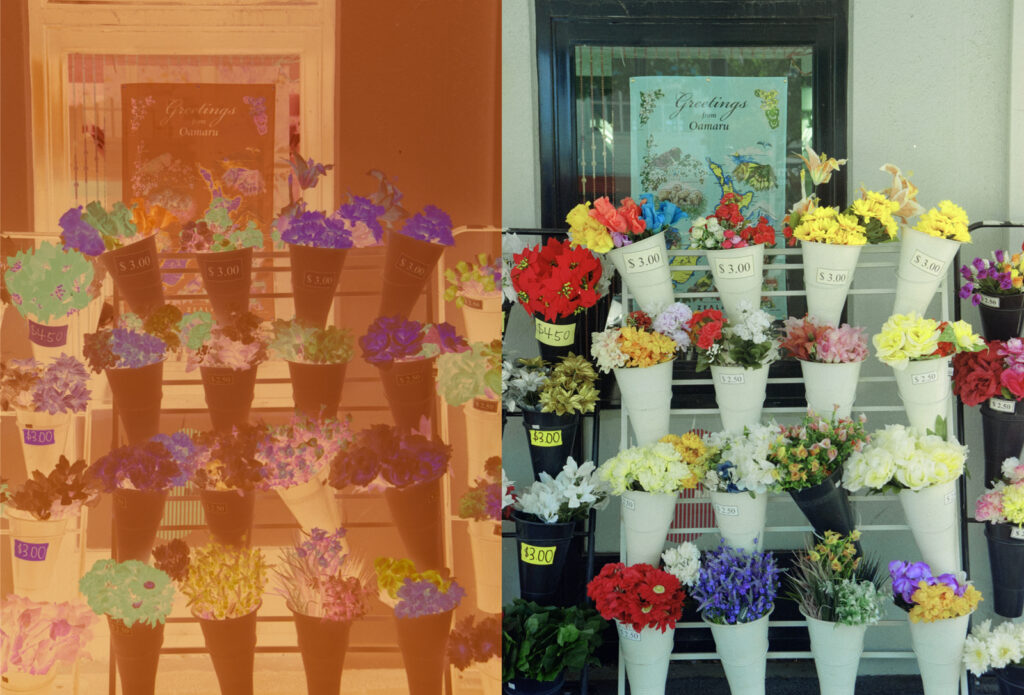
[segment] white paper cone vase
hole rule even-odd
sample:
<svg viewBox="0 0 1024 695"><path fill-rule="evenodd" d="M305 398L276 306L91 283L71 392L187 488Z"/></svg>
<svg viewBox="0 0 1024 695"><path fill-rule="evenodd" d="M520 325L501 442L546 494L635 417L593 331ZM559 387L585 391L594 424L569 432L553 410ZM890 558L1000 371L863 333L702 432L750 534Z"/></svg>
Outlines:
<svg viewBox="0 0 1024 695"><path fill-rule="evenodd" d="M286 504L304 532L308 533L314 528L320 528L330 533L341 526L340 512L332 488L326 485L320 476L314 476L308 481L288 488L276 488L279 495Z"/></svg>
<svg viewBox="0 0 1024 695"><path fill-rule="evenodd" d="M626 540L626 565L646 563L658 568L660 562L660 557L664 549L668 532L673 518L678 497L678 493L653 493L633 491L626 491L621 498L621 510Z"/></svg>
<svg viewBox="0 0 1024 695"><path fill-rule="evenodd" d="M818 676L821 695L854 695L856 678L863 649L864 637L867 625L853 626L818 620L806 616L812 651Z"/></svg>
<svg viewBox="0 0 1024 695"><path fill-rule="evenodd" d="M35 469L47 476L55 469L60 457L64 453L70 424L73 417L73 413L58 413L54 414L16 409L15 414L27 472L30 476Z"/></svg>
<svg viewBox="0 0 1024 695"><path fill-rule="evenodd" d="M68 525L69 518L42 520L36 519L28 514L9 507L4 511L9 520L11 541L13 583L14 593L36 600L47 600L54 598L48 594L53 588L61 544Z"/></svg>
<svg viewBox="0 0 1024 695"><path fill-rule="evenodd" d="M627 411L638 445L643 446L655 443L669 433L670 411L672 392L672 371L674 360L649 367L635 368L617 368L613 370L620 390L622 405Z"/></svg>
<svg viewBox="0 0 1024 695"><path fill-rule="evenodd" d="M632 626L616 620L616 624L622 656L625 662L626 673L630 691L634 695L664 695L675 630L670 628L663 632L656 628L646 627L638 632Z"/></svg>
<svg viewBox="0 0 1024 695"><path fill-rule="evenodd" d="M716 650L723 665L732 695L764 695L765 687L766 658L768 647L768 628L769 616L766 615L753 622L734 625L720 625L705 621L711 629L716 646Z"/></svg>
<svg viewBox="0 0 1024 695"><path fill-rule="evenodd" d="M960 246L960 242L936 237L908 228L904 228L901 237L901 249L897 275L897 284L893 314L905 314L913 311L924 315L941 281L946 275L948 268Z"/></svg>
<svg viewBox="0 0 1024 695"><path fill-rule="evenodd" d="M467 463L466 472L468 486L484 474L486 459L501 455L500 419L500 403L497 399L475 398L463 405L465 420Z"/></svg>
<svg viewBox="0 0 1024 695"><path fill-rule="evenodd" d="M902 489L898 496L914 538L923 559L930 567L934 576L944 573L953 573L960 570L957 554L959 549L958 528L957 480L929 487L917 492Z"/></svg>
<svg viewBox="0 0 1024 695"><path fill-rule="evenodd" d="M836 418L849 418L855 401L862 362L830 364L800 360L808 409L828 419L835 409Z"/></svg>
<svg viewBox="0 0 1024 695"><path fill-rule="evenodd" d="M916 656L924 688L924 695L957 695L959 691L960 679L962 671L962 655L966 638L970 614L956 618L941 620L929 623L924 622L910 623L911 643Z"/></svg>
<svg viewBox="0 0 1024 695"><path fill-rule="evenodd" d="M951 357L937 359L916 361L910 361L905 369L893 369L899 394L903 402L910 426L924 431L935 428L936 417L946 418L948 425L951 400L951 381L948 375L948 369Z"/></svg>
<svg viewBox="0 0 1024 695"><path fill-rule="evenodd" d="M808 315L834 326L838 325L860 254L862 246L854 246L802 241L804 282L807 293Z"/></svg>
<svg viewBox="0 0 1024 695"><path fill-rule="evenodd" d="M763 278L764 248L761 244L737 249L717 250L707 250L707 259L726 315L729 320L735 322L740 320L739 303L746 300L756 311L760 306Z"/></svg>
<svg viewBox="0 0 1024 695"><path fill-rule="evenodd" d="M469 343L477 342L488 343L500 337L501 333L501 304L502 296L500 292L491 296L467 293L462 295L463 303L462 308L465 330L465 337Z"/></svg>
<svg viewBox="0 0 1024 695"><path fill-rule="evenodd" d="M715 511L715 518L722 537L727 545L750 552L761 549L766 518L767 494L752 496L746 492L733 493L716 491L710 491L711 504Z"/></svg>
<svg viewBox="0 0 1024 695"><path fill-rule="evenodd" d="M650 313L655 310L664 308L673 302L673 285L670 274L664 233L660 232L646 239L623 247L612 249L607 254L628 289L630 295L643 311Z"/></svg>
<svg viewBox="0 0 1024 695"><path fill-rule="evenodd" d="M499 522L470 520L468 526L475 581L477 609L487 613L501 613L501 590L500 579L493 570L501 560L501 538ZM496 528L500 533L495 533Z"/></svg>
<svg viewBox="0 0 1024 695"><path fill-rule="evenodd" d="M43 323L27 318L28 328L33 358L40 362L45 366L62 354L72 354L72 350L69 344L70 335L69 328L69 319L66 317L61 319L53 319Z"/></svg>
<svg viewBox="0 0 1024 695"><path fill-rule="evenodd" d="M4 672L2 686L0 686L0 693L11 693L39 695L48 695L53 692L53 686L57 673L56 667L52 667L48 673L35 675L26 673L12 669Z"/></svg>
<svg viewBox="0 0 1024 695"><path fill-rule="evenodd" d="M765 398L769 368L765 365L757 369L749 369L733 366L711 366L711 371L716 401L720 412L724 431L737 430L747 426L754 426L760 422L762 409Z"/></svg>

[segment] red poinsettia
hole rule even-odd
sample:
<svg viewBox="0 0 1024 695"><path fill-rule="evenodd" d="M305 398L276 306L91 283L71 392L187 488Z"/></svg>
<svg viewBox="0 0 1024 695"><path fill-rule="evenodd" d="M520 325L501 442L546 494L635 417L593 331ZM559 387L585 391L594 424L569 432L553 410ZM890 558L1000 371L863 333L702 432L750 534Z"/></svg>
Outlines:
<svg viewBox="0 0 1024 695"><path fill-rule="evenodd" d="M683 601L686 595L679 580L671 574L647 564L627 566L622 563L612 563L604 566L599 574L588 585L588 596L595 601L596 608L606 620L615 619L630 625L638 632L646 627L658 628L661 632L674 628L676 623L681 617Z"/></svg>
<svg viewBox="0 0 1024 695"><path fill-rule="evenodd" d="M568 239L560 241L550 237L546 245L529 248L513 256L513 267L510 273L512 283L520 302L529 314L539 316L547 321L567 317L594 305L599 297L595 288L602 275L602 268L596 257L584 247L573 248Z"/></svg>
<svg viewBox="0 0 1024 695"><path fill-rule="evenodd" d="M976 352L960 352L953 357L954 374L953 383L953 391L965 405L972 406L979 405L994 397L999 397L1011 400L1024 400L1024 372L1018 372L1008 368L1008 363L1011 359L1004 343L1000 341L986 341L986 349Z"/></svg>
<svg viewBox="0 0 1024 695"><path fill-rule="evenodd" d="M627 325L636 328L646 330L650 330L652 326L652 319L650 315L640 310L637 310L630 313L627 317Z"/></svg>
<svg viewBox="0 0 1024 695"><path fill-rule="evenodd" d="M721 310L709 309L695 313L691 320L690 334L692 342L702 350L708 351L714 343L722 338L722 330L725 320Z"/></svg>

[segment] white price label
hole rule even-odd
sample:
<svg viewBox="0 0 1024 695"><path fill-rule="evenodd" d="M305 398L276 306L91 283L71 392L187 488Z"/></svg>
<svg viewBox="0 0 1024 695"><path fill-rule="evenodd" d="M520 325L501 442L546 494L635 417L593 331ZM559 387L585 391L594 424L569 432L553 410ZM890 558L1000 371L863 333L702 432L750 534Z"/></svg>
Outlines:
<svg viewBox="0 0 1024 695"><path fill-rule="evenodd" d="M1016 526L1011 529L1010 533L1010 537L1017 540L1024 540L1024 527Z"/></svg>
<svg viewBox="0 0 1024 695"><path fill-rule="evenodd" d="M630 625L621 623L617 623L618 632L621 638L632 641L640 641L641 638L639 633Z"/></svg>
<svg viewBox="0 0 1024 695"><path fill-rule="evenodd" d="M719 374L719 382L722 384L741 384L745 383L745 375L741 373L737 374Z"/></svg>
<svg viewBox="0 0 1024 695"><path fill-rule="evenodd" d="M716 514L724 516L739 516L739 511L737 506L717 504L715 504L715 510Z"/></svg>
<svg viewBox="0 0 1024 695"><path fill-rule="evenodd" d="M944 504L949 505L954 503L956 499L956 491L952 491L947 493L944 497Z"/></svg>
<svg viewBox="0 0 1024 695"><path fill-rule="evenodd" d="M717 278L741 278L753 276L754 270L754 258L752 254L749 254L725 260L717 259L714 265L714 273Z"/></svg>
<svg viewBox="0 0 1024 695"><path fill-rule="evenodd" d="M627 498L623 497L622 500L622 506L624 510L635 511L635 502L631 498Z"/></svg>
<svg viewBox="0 0 1024 695"><path fill-rule="evenodd" d="M911 382L914 385L918 385L932 383L938 380L938 372L935 371L925 373L912 375Z"/></svg>
<svg viewBox="0 0 1024 695"><path fill-rule="evenodd" d="M944 264L939 260L919 251L915 251L912 256L910 264L931 275L938 276L943 272Z"/></svg>
<svg viewBox="0 0 1024 695"><path fill-rule="evenodd" d="M1015 413L1015 402L999 398L991 398L988 403L991 410L1010 413Z"/></svg>
<svg viewBox="0 0 1024 695"><path fill-rule="evenodd" d="M816 273L816 283L820 285L829 285L842 286L850 283L850 272L847 270L842 270L819 268Z"/></svg>
<svg viewBox="0 0 1024 695"><path fill-rule="evenodd" d="M647 250L628 252L623 253L623 267L626 274L633 274L647 272L667 265L666 252L661 249L651 249Z"/></svg>
<svg viewBox="0 0 1024 695"><path fill-rule="evenodd" d="M980 303L986 306L998 308L1000 305L1000 301L998 297L988 295L984 294L979 294Z"/></svg>

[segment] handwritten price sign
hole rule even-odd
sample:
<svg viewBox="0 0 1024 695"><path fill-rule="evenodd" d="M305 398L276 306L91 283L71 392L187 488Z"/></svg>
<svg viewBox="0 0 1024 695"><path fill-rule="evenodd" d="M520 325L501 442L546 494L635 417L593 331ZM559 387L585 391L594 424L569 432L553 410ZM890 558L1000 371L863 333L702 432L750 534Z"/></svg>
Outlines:
<svg viewBox="0 0 1024 695"><path fill-rule="evenodd" d="M941 261L919 251L915 251L912 256L910 262L911 265L931 275L937 276L943 273L944 265Z"/></svg>
<svg viewBox="0 0 1024 695"><path fill-rule="evenodd" d="M820 285L829 285L842 286L850 283L850 272L846 270L838 270L821 268L816 271L816 283Z"/></svg>
<svg viewBox="0 0 1024 695"><path fill-rule="evenodd" d="M573 344L575 337L575 324L554 324L545 322L536 318L536 327L535 336L538 341L546 345L558 347L565 346Z"/></svg>
<svg viewBox="0 0 1024 695"><path fill-rule="evenodd" d="M561 446L563 442L561 430L548 431L544 430L529 430L530 444L537 447L552 447Z"/></svg>
<svg viewBox="0 0 1024 695"><path fill-rule="evenodd" d="M29 337L30 341L42 347L60 347L67 344L67 338L68 326L49 326L37 323L29 319Z"/></svg>
<svg viewBox="0 0 1024 695"><path fill-rule="evenodd" d="M23 429L23 440L25 444L42 446L55 444L55 435L53 429Z"/></svg>
<svg viewBox="0 0 1024 695"><path fill-rule="evenodd" d="M635 274L645 272L667 266L666 253L662 250L654 249L652 250L629 252L623 254L623 268L627 274Z"/></svg>
<svg viewBox="0 0 1024 695"><path fill-rule="evenodd" d="M540 547L522 543L520 549L520 558L524 563L540 566L548 566L552 565L555 554L556 547Z"/></svg>
<svg viewBox="0 0 1024 695"><path fill-rule="evenodd" d="M48 543L30 543L15 539L14 542L14 552L15 558L31 562L41 562L46 559L48 550Z"/></svg>
<svg viewBox="0 0 1024 695"><path fill-rule="evenodd" d="M753 255L746 255L726 260L716 260L714 266L714 273L717 278L742 278L752 276L754 271L754 264Z"/></svg>

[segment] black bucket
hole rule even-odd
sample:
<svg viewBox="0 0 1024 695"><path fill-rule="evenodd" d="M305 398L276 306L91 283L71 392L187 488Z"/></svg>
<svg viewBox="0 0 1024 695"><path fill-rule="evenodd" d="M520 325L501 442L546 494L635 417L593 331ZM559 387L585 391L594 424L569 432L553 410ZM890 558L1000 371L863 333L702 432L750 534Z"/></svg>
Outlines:
<svg viewBox="0 0 1024 695"><path fill-rule="evenodd" d="M855 530L855 521L847 490L840 486L842 475L841 466L820 484L801 490L789 490L791 496L813 527L817 536L824 536L826 531L834 531L842 535L848 535ZM856 542L858 553L862 554L860 543Z"/></svg>
<svg viewBox="0 0 1024 695"><path fill-rule="evenodd" d="M998 683L1000 695L1024 695L1024 667L1018 666L1011 665L994 671Z"/></svg>
<svg viewBox="0 0 1024 695"><path fill-rule="evenodd" d="M541 357L546 361L555 362L572 352L576 354L581 354L582 330L584 314L581 312L568 317L560 317L553 320L547 320L539 315L534 315L535 337L538 342Z"/></svg>
<svg viewBox="0 0 1024 695"><path fill-rule="evenodd" d="M989 559L993 584L995 613L1005 618L1018 618L1024 613L1024 533L1017 531L1018 527L1012 524L985 524L985 532L989 553ZM1013 538L1012 533L1020 533L1020 538Z"/></svg>
<svg viewBox="0 0 1024 695"><path fill-rule="evenodd" d="M1006 401L1002 399L992 399L981 404L982 425L985 454L985 475L983 483L988 484L1002 478L1002 463L1006 458L1020 456L1024 442L1024 401ZM997 406L1006 406L1006 411L991 408L993 401Z"/></svg>
<svg viewBox="0 0 1024 695"><path fill-rule="evenodd" d="M524 600L536 602L541 605L552 605L560 590L566 561L576 524L571 522L549 524L533 520L537 517L513 511L512 516L516 526L516 545L520 584L520 595Z"/></svg>
<svg viewBox="0 0 1024 695"><path fill-rule="evenodd" d="M1012 338L1021 337L1024 326L1024 294L994 296L981 294L982 302L978 307L980 314L981 324L983 337L988 341L996 340L1001 341L1006 341Z"/></svg>
<svg viewBox="0 0 1024 695"><path fill-rule="evenodd" d="M526 431L530 455L535 479L539 479L540 472L546 472L554 478L561 471L572 452L580 419L579 415L561 415L523 410L523 425Z"/></svg>
<svg viewBox="0 0 1024 695"><path fill-rule="evenodd" d="M515 678L513 681L503 684L503 693L506 695L561 695L565 685L565 675L564 671L555 680L549 681L539 681L531 679L521 678Z"/></svg>

